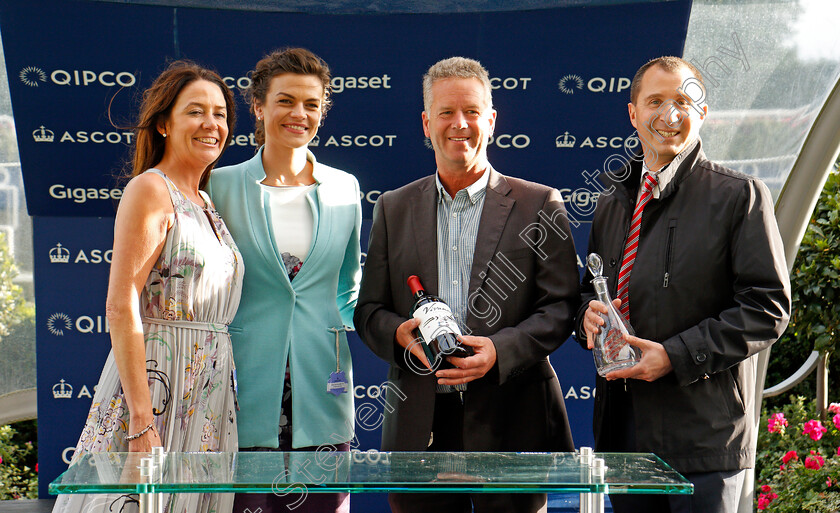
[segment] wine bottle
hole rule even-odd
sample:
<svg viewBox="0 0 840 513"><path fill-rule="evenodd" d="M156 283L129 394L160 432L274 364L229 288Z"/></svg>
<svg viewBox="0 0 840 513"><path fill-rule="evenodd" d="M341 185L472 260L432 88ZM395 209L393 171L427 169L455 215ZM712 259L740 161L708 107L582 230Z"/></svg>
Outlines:
<svg viewBox="0 0 840 513"><path fill-rule="evenodd" d="M442 299L425 291L418 277L412 274L407 281L415 300L410 312L411 316L421 321L418 329L420 337L424 343L423 348L430 364L434 366L437 359L447 356L465 357L472 356L474 352L470 346L464 345L456 338L462 335L449 307Z"/></svg>
<svg viewBox="0 0 840 513"><path fill-rule="evenodd" d="M637 348L627 343L624 334L635 335L633 329L615 307L608 291L606 278L602 276L602 259L598 254L593 253L587 256L587 266L593 276L592 281L598 300L606 305L608 310L607 314L600 314L605 323L601 326L593 344L593 354L598 374L604 376L610 372L621 369L631 367L640 361L641 351Z"/></svg>

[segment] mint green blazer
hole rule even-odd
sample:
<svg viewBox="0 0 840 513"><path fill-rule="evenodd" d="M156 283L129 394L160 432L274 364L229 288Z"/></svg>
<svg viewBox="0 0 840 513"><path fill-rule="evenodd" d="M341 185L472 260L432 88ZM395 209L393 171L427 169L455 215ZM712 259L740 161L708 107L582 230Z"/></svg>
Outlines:
<svg viewBox="0 0 840 513"><path fill-rule="evenodd" d="M213 170L207 187L216 208L223 218L243 256L245 272L241 302L237 313L229 328L238 378L238 426L240 447L277 447L280 412L286 364L290 364L292 389L293 443L294 448L349 441L353 436L354 415L351 355L344 329L353 326L353 313L357 299L361 274L360 251L361 206L358 181L351 174L317 163L310 152L309 159L314 163L314 177L318 184L307 196L314 216L313 246L294 280L290 282L273 237L267 201L258 183L265 178L261 148L254 157L240 164ZM337 396L327 392L327 380L337 367L335 328L339 330L338 362L349 382L348 391Z"/></svg>

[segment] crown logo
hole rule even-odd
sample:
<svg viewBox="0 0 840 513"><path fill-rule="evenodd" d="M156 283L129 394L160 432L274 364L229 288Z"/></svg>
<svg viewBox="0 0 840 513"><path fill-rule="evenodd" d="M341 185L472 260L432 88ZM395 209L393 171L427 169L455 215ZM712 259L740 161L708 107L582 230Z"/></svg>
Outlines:
<svg viewBox="0 0 840 513"><path fill-rule="evenodd" d="M574 89L582 90L583 86L583 81L581 77L573 74L569 74L561 78L558 84L558 88L565 94L574 94Z"/></svg>
<svg viewBox="0 0 840 513"><path fill-rule="evenodd" d="M51 263L68 263L70 256L70 252L59 243L49 251L49 256Z"/></svg>
<svg viewBox="0 0 840 513"><path fill-rule="evenodd" d="M320 137L317 135L315 135L313 139L308 143L308 146L315 147L319 146L320 141Z"/></svg>
<svg viewBox="0 0 840 513"><path fill-rule="evenodd" d="M54 132L47 129L43 125L39 128L32 132L33 138L36 142L53 142L54 138Z"/></svg>
<svg viewBox="0 0 840 513"><path fill-rule="evenodd" d="M576 138L570 134L567 130L563 135L559 136L555 139L556 147L561 148L574 148L576 142Z"/></svg>
<svg viewBox="0 0 840 513"><path fill-rule="evenodd" d="M62 378L59 383L55 384L52 388L53 397L56 399L65 399L72 398L73 390L73 386L67 383Z"/></svg>
<svg viewBox="0 0 840 513"><path fill-rule="evenodd" d="M56 336L64 336L64 330L71 331L72 321L68 315L59 312L51 315L47 320L47 328L50 333Z"/></svg>

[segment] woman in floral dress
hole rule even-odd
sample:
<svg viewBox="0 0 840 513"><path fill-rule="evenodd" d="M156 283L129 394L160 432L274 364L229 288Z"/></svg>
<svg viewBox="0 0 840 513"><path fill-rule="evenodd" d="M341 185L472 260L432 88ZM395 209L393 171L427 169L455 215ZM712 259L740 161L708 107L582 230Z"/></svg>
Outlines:
<svg viewBox="0 0 840 513"><path fill-rule="evenodd" d="M112 349L102 372L90 412L73 458L73 463L86 453L107 451L148 453L153 446L163 446L166 451L236 451L238 442L235 412L234 368L227 324L232 320L239 303L243 273L242 259L227 229L208 198L200 189L231 139L235 108L232 94L216 73L188 62L175 61L144 94L136 135L132 179L125 188L117 213L107 303ZM121 512L137 510L136 496L64 495L58 499L54 511ZM167 496L167 512L226 512L232 508L231 494L184 494Z"/></svg>

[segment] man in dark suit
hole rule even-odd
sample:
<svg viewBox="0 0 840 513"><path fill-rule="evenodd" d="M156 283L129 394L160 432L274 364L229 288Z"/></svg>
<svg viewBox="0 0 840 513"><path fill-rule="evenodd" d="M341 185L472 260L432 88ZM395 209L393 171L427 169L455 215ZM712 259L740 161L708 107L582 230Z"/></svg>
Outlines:
<svg viewBox="0 0 840 513"><path fill-rule="evenodd" d="M573 316L579 304L578 274L574 245L560 194L556 189L499 174L488 162L486 150L496 119L488 73L477 61L455 57L435 63L424 76L423 128L434 149L437 173L382 195L375 206L369 246L354 323L365 344L390 364L389 379L400 391L398 399L389 388L386 399L395 409L386 415L383 430L383 451L573 451L573 445L561 390L547 357L571 334ZM433 374L425 368L426 360L413 332L420 322L408 316L414 300L405 280L416 274L429 293L438 295L449 304L463 334L459 339L476 353L468 358L447 358L454 368L437 367ZM503 511L541 511L547 502L544 494L429 495L391 494L390 501L394 511L472 512Z"/></svg>
<svg viewBox="0 0 840 513"><path fill-rule="evenodd" d="M604 176L607 193L600 196L592 223L588 252L600 253L614 302L639 336L627 336L628 342L642 350L641 362L597 379L594 418L596 451L654 452L695 484L694 495L611 495L615 513L736 513L747 469L754 465L756 444L755 393L758 352L772 345L785 329L790 314L790 285L770 190L758 179L728 169L707 159L698 132L708 112L701 74L693 65L677 57L659 57L643 65L632 80L628 110L630 121L637 130L643 151L617 173ZM577 337L589 349L602 326L606 305L596 300L592 283L585 277Z"/></svg>

